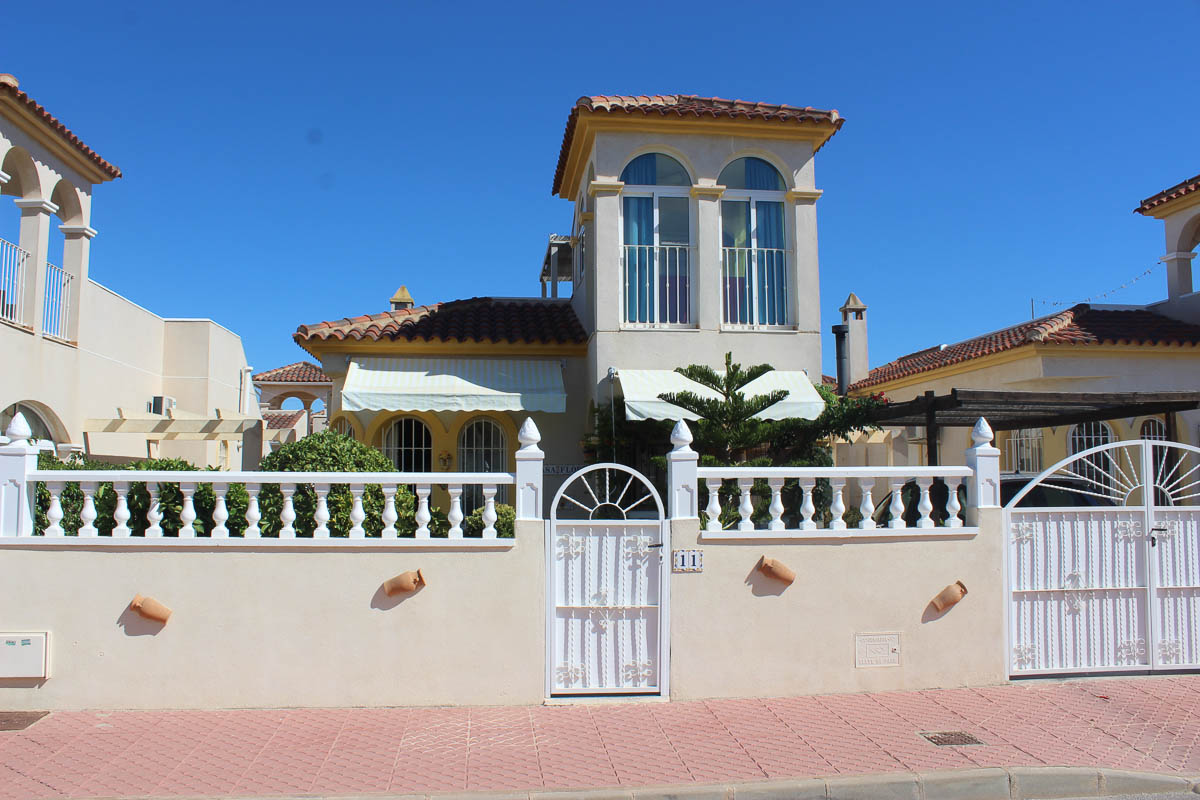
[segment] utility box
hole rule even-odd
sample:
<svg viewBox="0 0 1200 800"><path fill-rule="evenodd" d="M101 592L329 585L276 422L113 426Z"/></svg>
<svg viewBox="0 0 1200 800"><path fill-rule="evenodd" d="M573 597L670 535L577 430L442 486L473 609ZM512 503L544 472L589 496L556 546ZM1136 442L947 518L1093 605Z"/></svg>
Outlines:
<svg viewBox="0 0 1200 800"><path fill-rule="evenodd" d="M43 632L35 633L0 633L0 678L48 678L48 633Z"/></svg>

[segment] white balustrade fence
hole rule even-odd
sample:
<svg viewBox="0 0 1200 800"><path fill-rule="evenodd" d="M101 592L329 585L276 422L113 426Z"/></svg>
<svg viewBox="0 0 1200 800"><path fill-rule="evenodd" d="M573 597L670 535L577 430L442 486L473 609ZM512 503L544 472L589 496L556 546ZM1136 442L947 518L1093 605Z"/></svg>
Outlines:
<svg viewBox="0 0 1200 800"><path fill-rule="evenodd" d="M43 335L62 340L69 340L70 333L69 320L73 275L53 264L46 262L46 285L42 325Z"/></svg>
<svg viewBox="0 0 1200 800"><path fill-rule="evenodd" d="M26 317L25 294L30 258L28 253L12 243L0 239L0 319L19 325L30 325Z"/></svg>

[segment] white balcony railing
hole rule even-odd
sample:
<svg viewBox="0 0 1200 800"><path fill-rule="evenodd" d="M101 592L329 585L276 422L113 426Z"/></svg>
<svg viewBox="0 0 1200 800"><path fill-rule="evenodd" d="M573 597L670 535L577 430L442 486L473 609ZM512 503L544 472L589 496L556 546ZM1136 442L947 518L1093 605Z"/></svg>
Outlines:
<svg viewBox="0 0 1200 800"><path fill-rule="evenodd" d="M24 299L28 270L31 262L29 254L14 244L0 239L0 319L17 325L28 326Z"/></svg>
<svg viewBox="0 0 1200 800"><path fill-rule="evenodd" d="M691 248L685 245L625 245L623 255L624 290L623 295L624 313L623 320L626 325L652 327L685 326L693 324L692 301L692 260Z"/></svg>
<svg viewBox="0 0 1200 800"><path fill-rule="evenodd" d="M789 314L787 251L782 249L726 247L722 249L722 302L723 324L734 326L775 327L792 324Z"/></svg>
<svg viewBox="0 0 1200 800"><path fill-rule="evenodd" d="M69 327L70 313L71 285L74 276L57 266L47 262L46 267L46 290L43 310L42 331L45 336L65 341L69 339L70 331Z"/></svg>

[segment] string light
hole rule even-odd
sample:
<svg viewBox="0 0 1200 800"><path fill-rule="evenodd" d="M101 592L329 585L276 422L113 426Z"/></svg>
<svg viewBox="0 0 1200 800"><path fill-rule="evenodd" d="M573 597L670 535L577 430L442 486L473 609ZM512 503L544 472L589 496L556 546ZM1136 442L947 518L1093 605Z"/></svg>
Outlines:
<svg viewBox="0 0 1200 800"><path fill-rule="evenodd" d="M1111 295L1130 287L1157 271L1163 265L1159 263L1149 268L1118 286L1105 292L1073 302L1062 301L1036 300L1031 299L1031 306L1038 305L1053 307L1064 307L1076 305L1082 303L1089 303L1106 298Z"/></svg>

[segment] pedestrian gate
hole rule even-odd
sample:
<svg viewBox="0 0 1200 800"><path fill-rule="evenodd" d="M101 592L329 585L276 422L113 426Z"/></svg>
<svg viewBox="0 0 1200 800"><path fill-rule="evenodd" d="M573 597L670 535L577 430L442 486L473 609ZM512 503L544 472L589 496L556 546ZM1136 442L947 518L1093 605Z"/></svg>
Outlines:
<svg viewBox="0 0 1200 800"><path fill-rule="evenodd" d="M551 505L551 519L547 537L548 610L547 631L547 687L549 695L614 694L667 694L667 633L663 607L668 584L663 553L667 532L662 502L654 487L639 473L619 464L598 464L575 473L559 490Z"/></svg>
<svg viewBox="0 0 1200 800"><path fill-rule="evenodd" d="M1052 673L1166 670L1200 667L1200 448L1160 441L1125 441L1094 447L1062 461L1037 476L1005 508L1008 554L1010 671L1013 676ZM1066 507L1017 507L1039 485L1046 496L1074 499L1090 505Z"/></svg>

